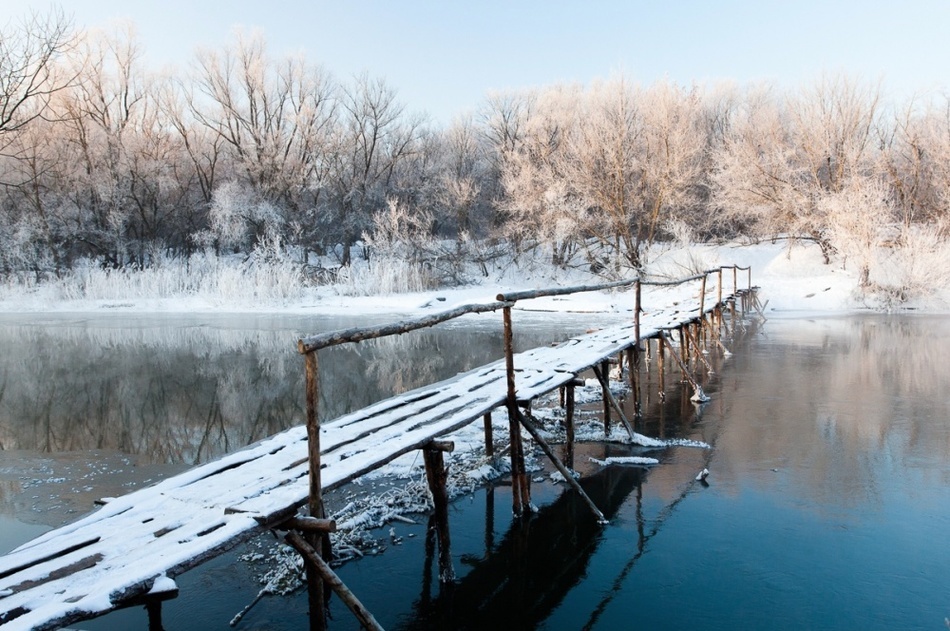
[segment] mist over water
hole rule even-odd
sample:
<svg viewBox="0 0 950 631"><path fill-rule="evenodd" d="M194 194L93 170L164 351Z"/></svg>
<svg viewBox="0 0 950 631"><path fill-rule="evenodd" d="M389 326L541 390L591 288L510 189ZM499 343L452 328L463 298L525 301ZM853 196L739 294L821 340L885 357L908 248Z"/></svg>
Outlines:
<svg viewBox="0 0 950 631"><path fill-rule="evenodd" d="M711 353L715 374L703 377L711 402L695 407L669 362L665 400L658 398L655 360L644 375L642 433L703 439L713 449L675 448L648 452L662 463L650 469L595 466L588 458L643 453L620 444L581 444L576 459L585 487L611 521L599 528L574 495L544 478L531 485L539 513L525 520L512 520L510 489L502 483L454 501L449 512L457 585L440 588L424 515L415 524L393 524L400 541L383 554L341 566L341 577L387 629L646 629L941 629L949 613L950 551L945 543L950 519L950 378L940 366L950 351L950 317L856 316L806 320L772 319L735 345L726 361ZM0 361L0 515L23 526L15 536L31 536L27 522L52 524L84 510L105 478L132 486L260 438L301 420L302 366L292 344L314 321L188 323L172 317L161 324L5 323L0 332L6 353ZM331 415L501 357L500 328L494 320L450 326L428 337L395 337L391 346L363 343L320 358L324 376L321 405ZM164 605L167 629L223 628L259 591L251 567L229 554L180 577L181 597ZM305 624L306 594L264 599L242 620L239 629L296 629ZM530 322L520 329L519 345L535 345L587 328L577 321L549 328ZM88 629L140 628L145 612L131 609L82 625ZM352 616L334 599L332 629L357 629ZM706 487L693 479L704 466L711 471ZM42 494L46 518L30 518Z"/></svg>

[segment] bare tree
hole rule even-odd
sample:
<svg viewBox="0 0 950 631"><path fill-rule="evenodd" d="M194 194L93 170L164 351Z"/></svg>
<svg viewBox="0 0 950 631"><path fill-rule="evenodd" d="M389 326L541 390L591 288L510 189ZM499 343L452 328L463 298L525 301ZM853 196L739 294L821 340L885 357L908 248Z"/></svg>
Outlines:
<svg viewBox="0 0 950 631"><path fill-rule="evenodd" d="M381 79L374 79L364 74L355 78L353 83L344 89L341 104L341 118L336 139L329 184L333 196L331 217L335 228L333 233L342 245L341 263L348 265L351 258L351 248L356 238L368 227L374 213L384 207L397 167L417 150L423 123L422 117L405 115L403 105L397 101L396 92Z"/></svg>
<svg viewBox="0 0 950 631"><path fill-rule="evenodd" d="M199 139L178 114L174 119L207 195L222 176L216 169L219 147L226 149L230 168L227 178L238 178L281 213L284 238L302 235L313 217L330 168L328 159L329 143L334 132L335 114L334 86L321 68L294 56L271 62L262 35L237 33L236 44L221 51L204 51L198 55L198 74L195 81L197 94L187 95L192 117L215 137Z"/></svg>
<svg viewBox="0 0 950 631"><path fill-rule="evenodd" d="M71 50L74 42L70 32L71 26L61 10L55 9L45 15L33 13L18 23L7 26L0 34L0 134L16 131L44 114L53 94L69 85L73 77L57 68L56 62Z"/></svg>

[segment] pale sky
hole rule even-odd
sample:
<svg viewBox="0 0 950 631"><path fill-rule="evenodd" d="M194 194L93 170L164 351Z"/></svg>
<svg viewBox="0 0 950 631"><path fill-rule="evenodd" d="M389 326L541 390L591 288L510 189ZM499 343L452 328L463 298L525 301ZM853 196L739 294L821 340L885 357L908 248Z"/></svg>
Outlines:
<svg viewBox="0 0 950 631"><path fill-rule="evenodd" d="M585 1L411 0L208 1L204 0L66 0L58 3L79 27L102 27L117 18L129 18L135 24L151 68L172 64L186 68L197 47L216 47L228 42L235 26L263 31L271 54L302 53L343 81L361 72L386 79L410 111L426 111L436 123L448 124L454 116L478 107L490 91L571 82L584 83L621 72L631 80L646 85L664 77L681 84L730 79L742 84L765 79L785 88L810 84L824 73L842 72L869 81L881 80L888 96L906 103L915 92L947 92L950 85L950 0L795 0L786 2L722 0ZM0 0L0 12L9 19L53 5L50 0Z"/></svg>

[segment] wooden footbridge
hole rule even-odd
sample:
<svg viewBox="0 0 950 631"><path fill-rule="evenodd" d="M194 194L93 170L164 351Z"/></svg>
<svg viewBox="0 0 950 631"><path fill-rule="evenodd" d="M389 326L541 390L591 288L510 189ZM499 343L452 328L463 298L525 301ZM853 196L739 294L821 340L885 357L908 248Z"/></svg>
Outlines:
<svg viewBox="0 0 950 631"><path fill-rule="evenodd" d="M305 358L307 423L136 492L108 501L99 510L23 545L0 558L0 629L53 629L128 606L145 605L152 628L161 628L161 602L178 595L173 577L269 529L286 531L285 539L303 555L307 567L312 628L325 628L324 585L333 588L366 628L381 628L330 569L329 536L336 526L325 514L322 495L411 451L422 448L439 528L440 578L452 581L443 452L454 449L445 436L483 418L488 452L493 448L491 412L504 407L508 415L514 515L532 510L529 475L525 471L522 429L526 430L585 501L597 522L606 523L605 517L572 476L573 390L581 373L591 369L603 386L605 423L608 435L614 412L634 443L641 439L608 388L607 364L613 357L626 364L638 415L641 344L656 339L658 363L663 361L667 352L693 387L695 400L706 397L689 372L690 361L704 361L700 349L704 343L720 344L719 333L738 322L737 313L759 308L749 269L729 265L672 282L649 282L636 279L598 285L509 293L488 304L473 305L384 326L339 331L300 339L297 348ZM502 310L505 358L444 381L404 393L322 424L317 413L319 381L318 352L322 348L426 328L464 315ZM633 319L553 345L514 354L512 309L518 301L580 292L631 289ZM567 414L568 457L561 461L539 432L529 412L532 399L560 389ZM641 304L643 288L648 286L654 305ZM749 272L741 289L738 271ZM678 334L677 353L668 343Z"/></svg>

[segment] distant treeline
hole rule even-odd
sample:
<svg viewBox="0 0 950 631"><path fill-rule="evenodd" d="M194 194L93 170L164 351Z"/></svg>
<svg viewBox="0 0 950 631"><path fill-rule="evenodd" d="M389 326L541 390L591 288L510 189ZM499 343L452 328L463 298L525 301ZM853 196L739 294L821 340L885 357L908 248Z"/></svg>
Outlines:
<svg viewBox="0 0 950 631"><path fill-rule="evenodd" d="M0 274L57 275L81 262L112 267L146 267L159 257L186 257L197 251L248 254L260 248L292 252L304 263L314 254L331 255L344 266L356 252L425 258L426 243L456 243L455 254L465 257L473 242L494 243L514 252L541 247L557 266L581 262L612 273L641 266L645 247L656 240L784 236L816 241L828 258L842 255L860 269L867 284L879 248L930 247L943 242L950 203L950 104L946 97L885 106L881 87L842 76L825 77L797 91L783 92L770 85L679 86L665 80L643 87L622 76L586 85L564 84L491 95L445 129L407 110L387 81L364 74L341 81L307 58L270 56L260 35L239 36L226 48L198 52L190 69L172 77L146 68L132 29L78 32L56 11L27 17L6 27L0 52ZM362 239L371 247L352 249Z"/></svg>

